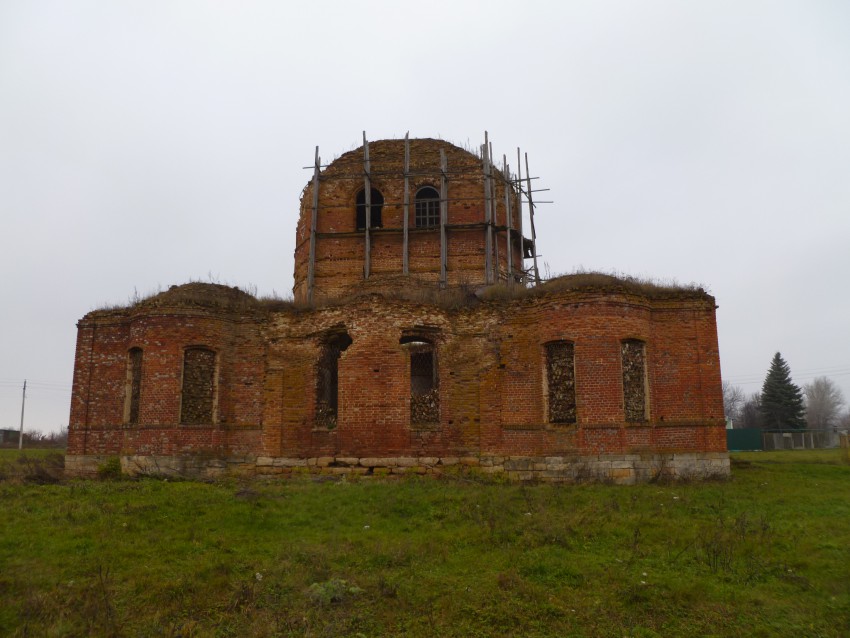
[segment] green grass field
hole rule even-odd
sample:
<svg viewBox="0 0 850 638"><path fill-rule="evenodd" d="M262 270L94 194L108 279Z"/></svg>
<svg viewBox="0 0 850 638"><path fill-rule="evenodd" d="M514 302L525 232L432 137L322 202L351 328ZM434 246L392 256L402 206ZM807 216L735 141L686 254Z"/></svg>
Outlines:
<svg viewBox="0 0 850 638"><path fill-rule="evenodd" d="M477 476L326 482L309 480L197 483L147 479L34 484L23 482L16 451L1 451L0 470L0 636L850 636L850 465L839 451L733 454L733 479L727 482L636 486L526 486L488 482Z"/></svg>

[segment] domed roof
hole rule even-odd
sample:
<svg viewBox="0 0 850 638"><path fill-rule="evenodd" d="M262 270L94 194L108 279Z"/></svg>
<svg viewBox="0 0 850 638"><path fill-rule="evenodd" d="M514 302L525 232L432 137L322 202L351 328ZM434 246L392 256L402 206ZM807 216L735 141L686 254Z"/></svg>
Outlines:
<svg viewBox="0 0 850 638"><path fill-rule="evenodd" d="M409 149L409 164L411 172L423 167L435 168L439 167L441 149L451 159L450 163L457 167L458 164L480 166L481 160L476 154L444 140L429 138L408 139ZM402 169L405 155L405 139L384 139L368 142L370 163L374 165L374 170ZM331 176L339 170L349 170L353 165L361 169L364 159L364 150L362 145L355 149L347 152L329 163L322 175Z"/></svg>
<svg viewBox="0 0 850 638"><path fill-rule="evenodd" d="M181 285L172 285L165 291L161 292L139 302L136 307L146 308L167 307L197 307L229 311L242 311L256 307L260 304L254 296L237 287L232 287L220 284L197 282L193 282Z"/></svg>

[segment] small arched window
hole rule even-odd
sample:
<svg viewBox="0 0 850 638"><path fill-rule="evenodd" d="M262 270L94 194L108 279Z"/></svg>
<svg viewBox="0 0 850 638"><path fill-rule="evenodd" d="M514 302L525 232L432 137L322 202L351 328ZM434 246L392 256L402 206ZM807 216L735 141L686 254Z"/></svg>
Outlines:
<svg viewBox="0 0 850 638"><path fill-rule="evenodd" d="M434 187L426 186L421 188L416 192L415 199L415 227L431 227L438 226L440 222L440 196L438 192Z"/></svg>
<svg viewBox="0 0 850 638"><path fill-rule="evenodd" d="M370 188L370 228L378 228L382 227L382 209L384 202L383 194L375 188ZM366 226L366 196L365 189L361 189L356 196L356 226L357 230L365 230Z"/></svg>
<svg viewBox="0 0 850 638"><path fill-rule="evenodd" d="M129 425L135 425L139 423L140 398L143 353L142 349L137 347L129 350L128 355L127 376L125 402L125 416L124 421Z"/></svg>

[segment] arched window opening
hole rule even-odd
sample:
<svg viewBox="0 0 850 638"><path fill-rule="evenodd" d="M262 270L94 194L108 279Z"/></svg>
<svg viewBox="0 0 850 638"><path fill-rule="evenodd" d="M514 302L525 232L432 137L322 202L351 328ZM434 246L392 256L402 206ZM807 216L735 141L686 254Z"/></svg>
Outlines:
<svg viewBox="0 0 850 638"><path fill-rule="evenodd" d="M438 226L440 222L440 196L437 190L429 186L425 186L417 191L415 197L415 227L431 227Z"/></svg>
<svg viewBox="0 0 850 638"><path fill-rule="evenodd" d="M128 353L127 376L125 403L125 411L124 420L127 425L135 425L139 423L139 418L143 352L141 348L131 348Z"/></svg>
<svg viewBox="0 0 850 638"><path fill-rule="evenodd" d="M408 350L410 365L411 421L411 425L439 424L440 419L440 403L437 368L434 345L428 340L422 337L414 336L406 336L401 338L400 343Z"/></svg>
<svg viewBox="0 0 850 638"><path fill-rule="evenodd" d="M191 347L184 351L180 424L196 425L201 424L212 424L214 419L216 364L216 353L208 348L200 347Z"/></svg>
<svg viewBox="0 0 850 638"><path fill-rule="evenodd" d="M376 188L370 188L370 228L378 228L382 227L382 220L381 218L384 201L383 195ZM365 189L361 189L356 196L356 226L357 230L365 230L366 226L366 198Z"/></svg>
<svg viewBox="0 0 850 638"><path fill-rule="evenodd" d="M337 427L339 402L339 360L341 353L351 345L353 339L345 332L330 335L322 347L317 368L316 403L316 422L318 426L332 429Z"/></svg>
<svg viewBox="0 0 850 638"><path fill-rule="evenodd" d="M623 388L625 420L629 422L648 422L648 410L646 374L646 357L645 342L634 339L623 340L621 345L623 380Z"/></svg>
<svg viewBox="0 0 850 638"><path fill-rule="evenodd" d="M557 341L546 344L546 374L548 394L548 418L550 423L572 424L577 422L574 359L574 343L567 341Z"/></svg>

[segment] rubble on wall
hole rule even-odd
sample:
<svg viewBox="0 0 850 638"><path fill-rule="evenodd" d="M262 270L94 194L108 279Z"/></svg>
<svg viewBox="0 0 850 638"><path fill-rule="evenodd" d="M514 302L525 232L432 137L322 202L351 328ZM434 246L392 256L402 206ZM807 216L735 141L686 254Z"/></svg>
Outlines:
<svg viewBox="0 0 850 638"><path fill-rule="evenodd" d="M213 419L213 400L215 369L215 352L206 349L196 348L191 348L186 350L184 357L183 384L181 415L181 422L185 424L210 424Z"/></svg>
<svg viewBox="0 0 850 638"><path fill-rule="evenodd" d="M565 342L547 344L547 373L549 408L549 422L554 423L576 423L576 409L574 363L574 347L572 343Z"/></svg>
<svg viewBox="0 0 850 638"><path fill-rule="evenodd" d="M646 411L645 357L645 348L643 342L635 340L629 340L622 343L623 392L624 398L625 419L629 422L642 422L647 420Z"/></svg>
<svg viewBox="0 0 850 638"><path fill-rule="evenodd" d="M439 423L439 393L438 388L433 388L426 393L411 396L411 424Z"/></svg>

